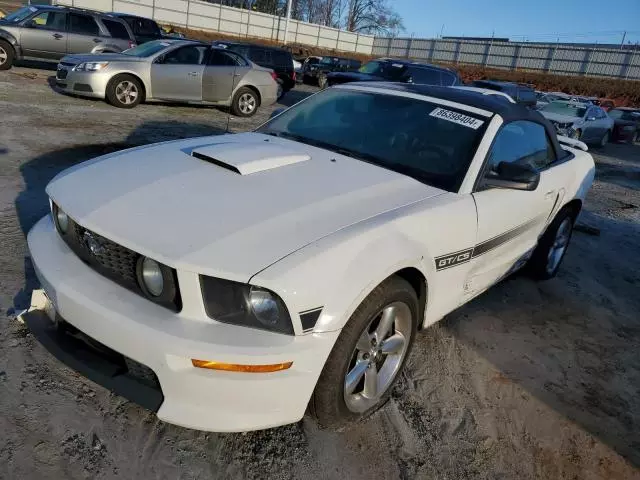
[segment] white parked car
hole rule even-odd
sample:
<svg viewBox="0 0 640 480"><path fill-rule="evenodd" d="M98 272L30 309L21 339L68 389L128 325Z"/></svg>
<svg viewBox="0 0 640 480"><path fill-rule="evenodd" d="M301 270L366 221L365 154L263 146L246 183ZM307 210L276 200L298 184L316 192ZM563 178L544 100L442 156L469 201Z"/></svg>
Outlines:
<svg viewBox="0 0 640 480"><path fill-rule="evenodd" d="M251 133L188 139L136 148L100 157L62 172L47 187L53 213L41 219L28 234L29 249L43 290L34 292L33 307L24 317L38 339L52 328L48 315L58 328L51 350L85 375L156 411L160 420L201 430L240 431L272 427L299 421L309 406L321 425L331 427L359 418L385 403L418 333L523 265L537 280L554 277L566 252L574 222L594 177L594 162L586 151L559 144L552 126L537 113L496 96L449 88L412 85L354 83L325 90L293 106ZM585 149L579 141L566 139L571 144Z"/></svg>

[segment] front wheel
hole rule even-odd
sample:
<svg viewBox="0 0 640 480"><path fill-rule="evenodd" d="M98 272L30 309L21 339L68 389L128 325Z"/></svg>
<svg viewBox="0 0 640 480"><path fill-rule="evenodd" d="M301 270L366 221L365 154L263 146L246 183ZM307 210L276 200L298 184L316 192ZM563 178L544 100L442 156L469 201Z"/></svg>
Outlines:
<svg viewBox="0 0 640 480"><path fill-rule="evenodd" d="M566 252L572 235L573 227L576 215L570 208L565 208L561 210L542 236L527 265L527 269L533 278L539 280L544 280L552 278L556 275Z"/></svg>
<svg viewBox="0 0 640 480"><path fill-rule="evenodd" d="M324 89L327 88L328 84L328 81L326 75L321 74L318 78L318 85L320 89Z"/></svg>
<svg viewBox="0 0 640 480"><path fill-rule="evenodd" d="M409 283L400 277L392 276L379 285L360 305L353 314L339 336L323 369L310 402L311 410L322 427L337 428L374 411L386 402L411 349L418 323L418 301L416 292Z"/></svg>
<svg viewBox="0 0 640 480"><path fill-rule="evenodd" d="M109 103L115 107L128 109L136 106L142 101L143 95L143 88L141 82L136 78L131 75L125 75L117 75L112 79L109 82L106 89L106 96Z"/></svg>
<svg viewBox="0 0 640 480"><path fill-rule="evenodd" d="M15 55L14 49L8 43L4 41L0 41L0 70L7 70L12 67Z"/></svg>

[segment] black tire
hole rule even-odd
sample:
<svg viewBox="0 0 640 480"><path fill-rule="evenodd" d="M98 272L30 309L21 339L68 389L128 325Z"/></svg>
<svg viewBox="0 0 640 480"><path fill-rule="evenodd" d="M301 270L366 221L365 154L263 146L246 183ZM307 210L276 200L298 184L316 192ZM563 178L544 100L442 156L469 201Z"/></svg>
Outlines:
<svg viewBox="0 0 640 480"><path fill-rule="evenodd" d="M13 64L15 57L15 52L12 46L8 42L0 40L0 70L7 70L11 68Z"/></svg>
<svg viewBox="0 0 640 480"><path fill-rule="evenodd" d="M241 117L251 117L256 113L260 105L259 95L253 90L247 87L241 87L234 95L231 106L231 110L234 115Z"/></svg>
<svg viewBox="0 0 640 480"><path fill-rule="evenodd" d="M109 82L106 89L106 97L108 102L115 107L128 109L136 107L144 98L144 90L141 82L134 76L126 74L120 74L112 78Z"/></svg>
<svg viewBox="0 0 640 480"><path fill-rule="evenodd" d="M410 353L417 329L419 308L417 294L410 284L400 277L392 276L374 289L357 308L341 332L324 366L310 402L310 411L316 418L320 426L325 428L336 429L370 414L382 406L388 399L395 383ZM406 343L406 349L396 364L393 375L389 376L390 382L375 404L369 406L363 411L355 412L347 405L345 390L346 375L353 366L353 361L360 361L353 355L358 355L356 348L366 329L376 327L376 320L380 318L384 309L392 304L400 305L404 312L410 313L410 326L406 315L403 321L404 329L409 336L408 342L403 334ZM368 361L378 362L383 359L378 368L382 368L391 357L382 357L377 360L372 355ZM394 336L399 333L398 324L394 323L389 331ZM364 382L364 375L358 382ZM385 340L390 339L386 335ZM403 303L408 309L404 308Z"/></svg>
<svg viewBox="0 0 640 480"><path fill-rule="evenodd" d="M573 230L573 226L578 213L575 208L565 207L559 211L554 220L550 223L545 232L540 239L537 246L534 251L526 266L526 270L531 277L537 280L546 280L555 277L569 246ZM558 232L561 226L566 220L568 223L568 237L566 241L565 247L557 259L552 266L550 257L552 249L556 243Z"/></svg>
<svg viewBox="0 0 640 480"><path fill-rule="evenodd" d="M318 87L323 90L323 89L327 88L328 85L328 81L326 75L322 74L321 73L318 77L317 82L318 80Z"/></svg>

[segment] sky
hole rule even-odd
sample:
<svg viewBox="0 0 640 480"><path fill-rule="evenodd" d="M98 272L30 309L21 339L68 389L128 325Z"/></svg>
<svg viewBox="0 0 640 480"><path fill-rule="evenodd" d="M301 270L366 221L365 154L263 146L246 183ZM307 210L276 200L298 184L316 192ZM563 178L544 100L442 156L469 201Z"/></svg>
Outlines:
<svg viewBox="0 0 640 480"><path fill-rule="evenodd" d="M640 0L389 0L389 4L393 6L403 19L405 28L404 36L426 37L431 38L439 36L442 30L444 36L474 36L491 37L494 31L496 37L508 37L513 40L556 42L559 36L560 42L621 43L625 29L627 33L625 41L640 42Z"/></svg>

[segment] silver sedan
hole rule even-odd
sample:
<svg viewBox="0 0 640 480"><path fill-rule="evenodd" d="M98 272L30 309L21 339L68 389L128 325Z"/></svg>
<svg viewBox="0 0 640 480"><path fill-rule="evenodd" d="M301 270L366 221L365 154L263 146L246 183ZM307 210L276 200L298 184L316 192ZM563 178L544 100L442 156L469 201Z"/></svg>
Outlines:
<svg viewBox="0 0 640 480"><path fill-rule="evenodd" d="M247 117L255 114L260 105L270 105L277 100L277 83L271 70L256 65L239 54L199 42L182 40L159 40L146 43L118 54L95 54L64 56L58 65L55 85L64 92L76 95L103 98L116 107L131 108L143 101L165 101L210 104L230 107L235 115Z"/></svg>

